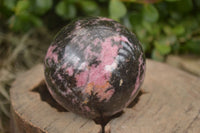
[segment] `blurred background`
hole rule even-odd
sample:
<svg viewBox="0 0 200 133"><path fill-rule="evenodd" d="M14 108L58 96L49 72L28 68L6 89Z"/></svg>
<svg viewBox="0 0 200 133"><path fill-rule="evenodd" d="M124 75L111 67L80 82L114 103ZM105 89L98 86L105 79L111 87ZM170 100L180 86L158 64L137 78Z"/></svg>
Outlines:
<svg viewBox="0 0 200 133"><path fill-rule="evenodd" d="M9 109L10 102L9 99L9 90L13 81L16 77L16 74L24 71L43 61L47 49L55 34L64 26L69 23L72 19L87 16L102 16L111 18L119 22L135 33L138 38L141 42L147 58L163 62L172 65L188 72L196 76L200 76L200 0L0 0L0 133L4 133L9 132L9 120L10 116Z"/></svg>

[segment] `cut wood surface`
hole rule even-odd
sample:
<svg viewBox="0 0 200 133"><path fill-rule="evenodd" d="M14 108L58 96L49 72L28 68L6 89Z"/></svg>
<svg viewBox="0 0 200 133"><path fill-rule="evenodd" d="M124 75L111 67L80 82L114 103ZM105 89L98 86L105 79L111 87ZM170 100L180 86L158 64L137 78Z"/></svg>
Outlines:
<svg viewBox="0 0 200 133"><path fill-rule="evenodd" d="M142 87L143 94L139 98L139 100L136 105L130 108L126 108L121 116L110 121L105 128L107 133L174 133L172 132L181 133L200 133L200 78L198 78L182 71L164 64L149 60L147 60L147 67L145 81ZM12 125L12 133L85 133L99 133L101 130L101 126L96 124L91 120L86 119L60 108L51 97L47 95L48 92L44 83L43 65L38 65L27 72L19 74L10 91L11 99Z"/></svg>
<svg viewBox="0 0 200 133"><path fill-rule="evenodd" d="M113 120L106 126L110 126L111 133L200 133L200 79L170 66L153 61L147 61L147 67L145 81L141 89L146 93L140 96L139 102L132 108L125 109L125 113L120 117Z"/></svg>
<svg viewBox="0 0 200 133"><path fill-rule="evenodd" d="M166 63L167 63L173 66L181 69L188 72L200 77L200 57L196 56L192 56L186 55L182 56L170 55L168 57L167 55Z"/></svg>
<svg viewBox="0 0 200 133"><path fill-rule="evenodd" d="M17 79L14 83L12 88L10 92L11 98L11 102L13 125L12 129L13 129L12 133L97 133L101 131L101 126L96 124L91 120L86 119L67 111L59 111L51 106L46 102L41 100L40 94L34 91L36 88L41 89L44 88L37 88L40 86L44 86L44 80L43 65L39 65L27 72L19 75ZM43 92L47 92L49 91L42 90ZM42 95L47 95L43 93Z"/></svg>

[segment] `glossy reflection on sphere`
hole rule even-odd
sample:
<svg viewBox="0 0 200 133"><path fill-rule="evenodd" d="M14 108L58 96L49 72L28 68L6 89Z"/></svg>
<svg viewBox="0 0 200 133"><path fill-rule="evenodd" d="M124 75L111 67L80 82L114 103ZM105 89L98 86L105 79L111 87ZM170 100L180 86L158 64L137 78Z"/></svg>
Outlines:
<svg viewBox="0 0 200 133"><path fill-rule="evenodd" d="M74 21L65 27L58 33L48 49L45 59L45 79L49 90L54 99L60 104L68 110L83 116L93 119L103 116L111 116L121 111L135 98L144 79L145 65L145 57L141 45L133 33L132 33L119 23L108 18L96 17L91 17L89 18L83 18Z"/></svg>

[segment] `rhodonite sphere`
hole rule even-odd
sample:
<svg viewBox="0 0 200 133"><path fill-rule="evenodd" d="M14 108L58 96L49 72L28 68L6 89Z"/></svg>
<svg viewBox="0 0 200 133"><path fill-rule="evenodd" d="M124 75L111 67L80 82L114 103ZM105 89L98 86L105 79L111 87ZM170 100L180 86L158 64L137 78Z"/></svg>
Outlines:
<svg viewBox="0 0 200 133"><path fill-rule="evenodd" d="M75 20L63 28L56 36L49 47L44 61L45 71L45 80L49 91L53 98L61 105L68 110L80 115L93 119L103 117L111 116L123 110L135 98L144 79L145 67L145 57L141 45L136 36L121 24L111 19L99 17L90 17Z"/></svg>

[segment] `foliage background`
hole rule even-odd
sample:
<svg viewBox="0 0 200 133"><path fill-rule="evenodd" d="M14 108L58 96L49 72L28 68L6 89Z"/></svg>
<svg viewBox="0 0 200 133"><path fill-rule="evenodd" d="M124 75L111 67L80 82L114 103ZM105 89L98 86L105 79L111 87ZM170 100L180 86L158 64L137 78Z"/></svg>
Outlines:
<svg viewBox="0 0 200 133"><path fill-rule="evenodd" d="M0 0L0 23L1 21L0 30L0 75L1 73L0 82L0 132L8 132L9 108L9 95L8 91L10 87L10 83L14 80L16 73L22 70L28 69L37 63L42 61L47 48L56 32L74 18L88 16L101 16L108 17L120 22L134 32L141 42L147 57L155 60L162 61L170 54L191 54L200 55L200 0Z"/></svg>

